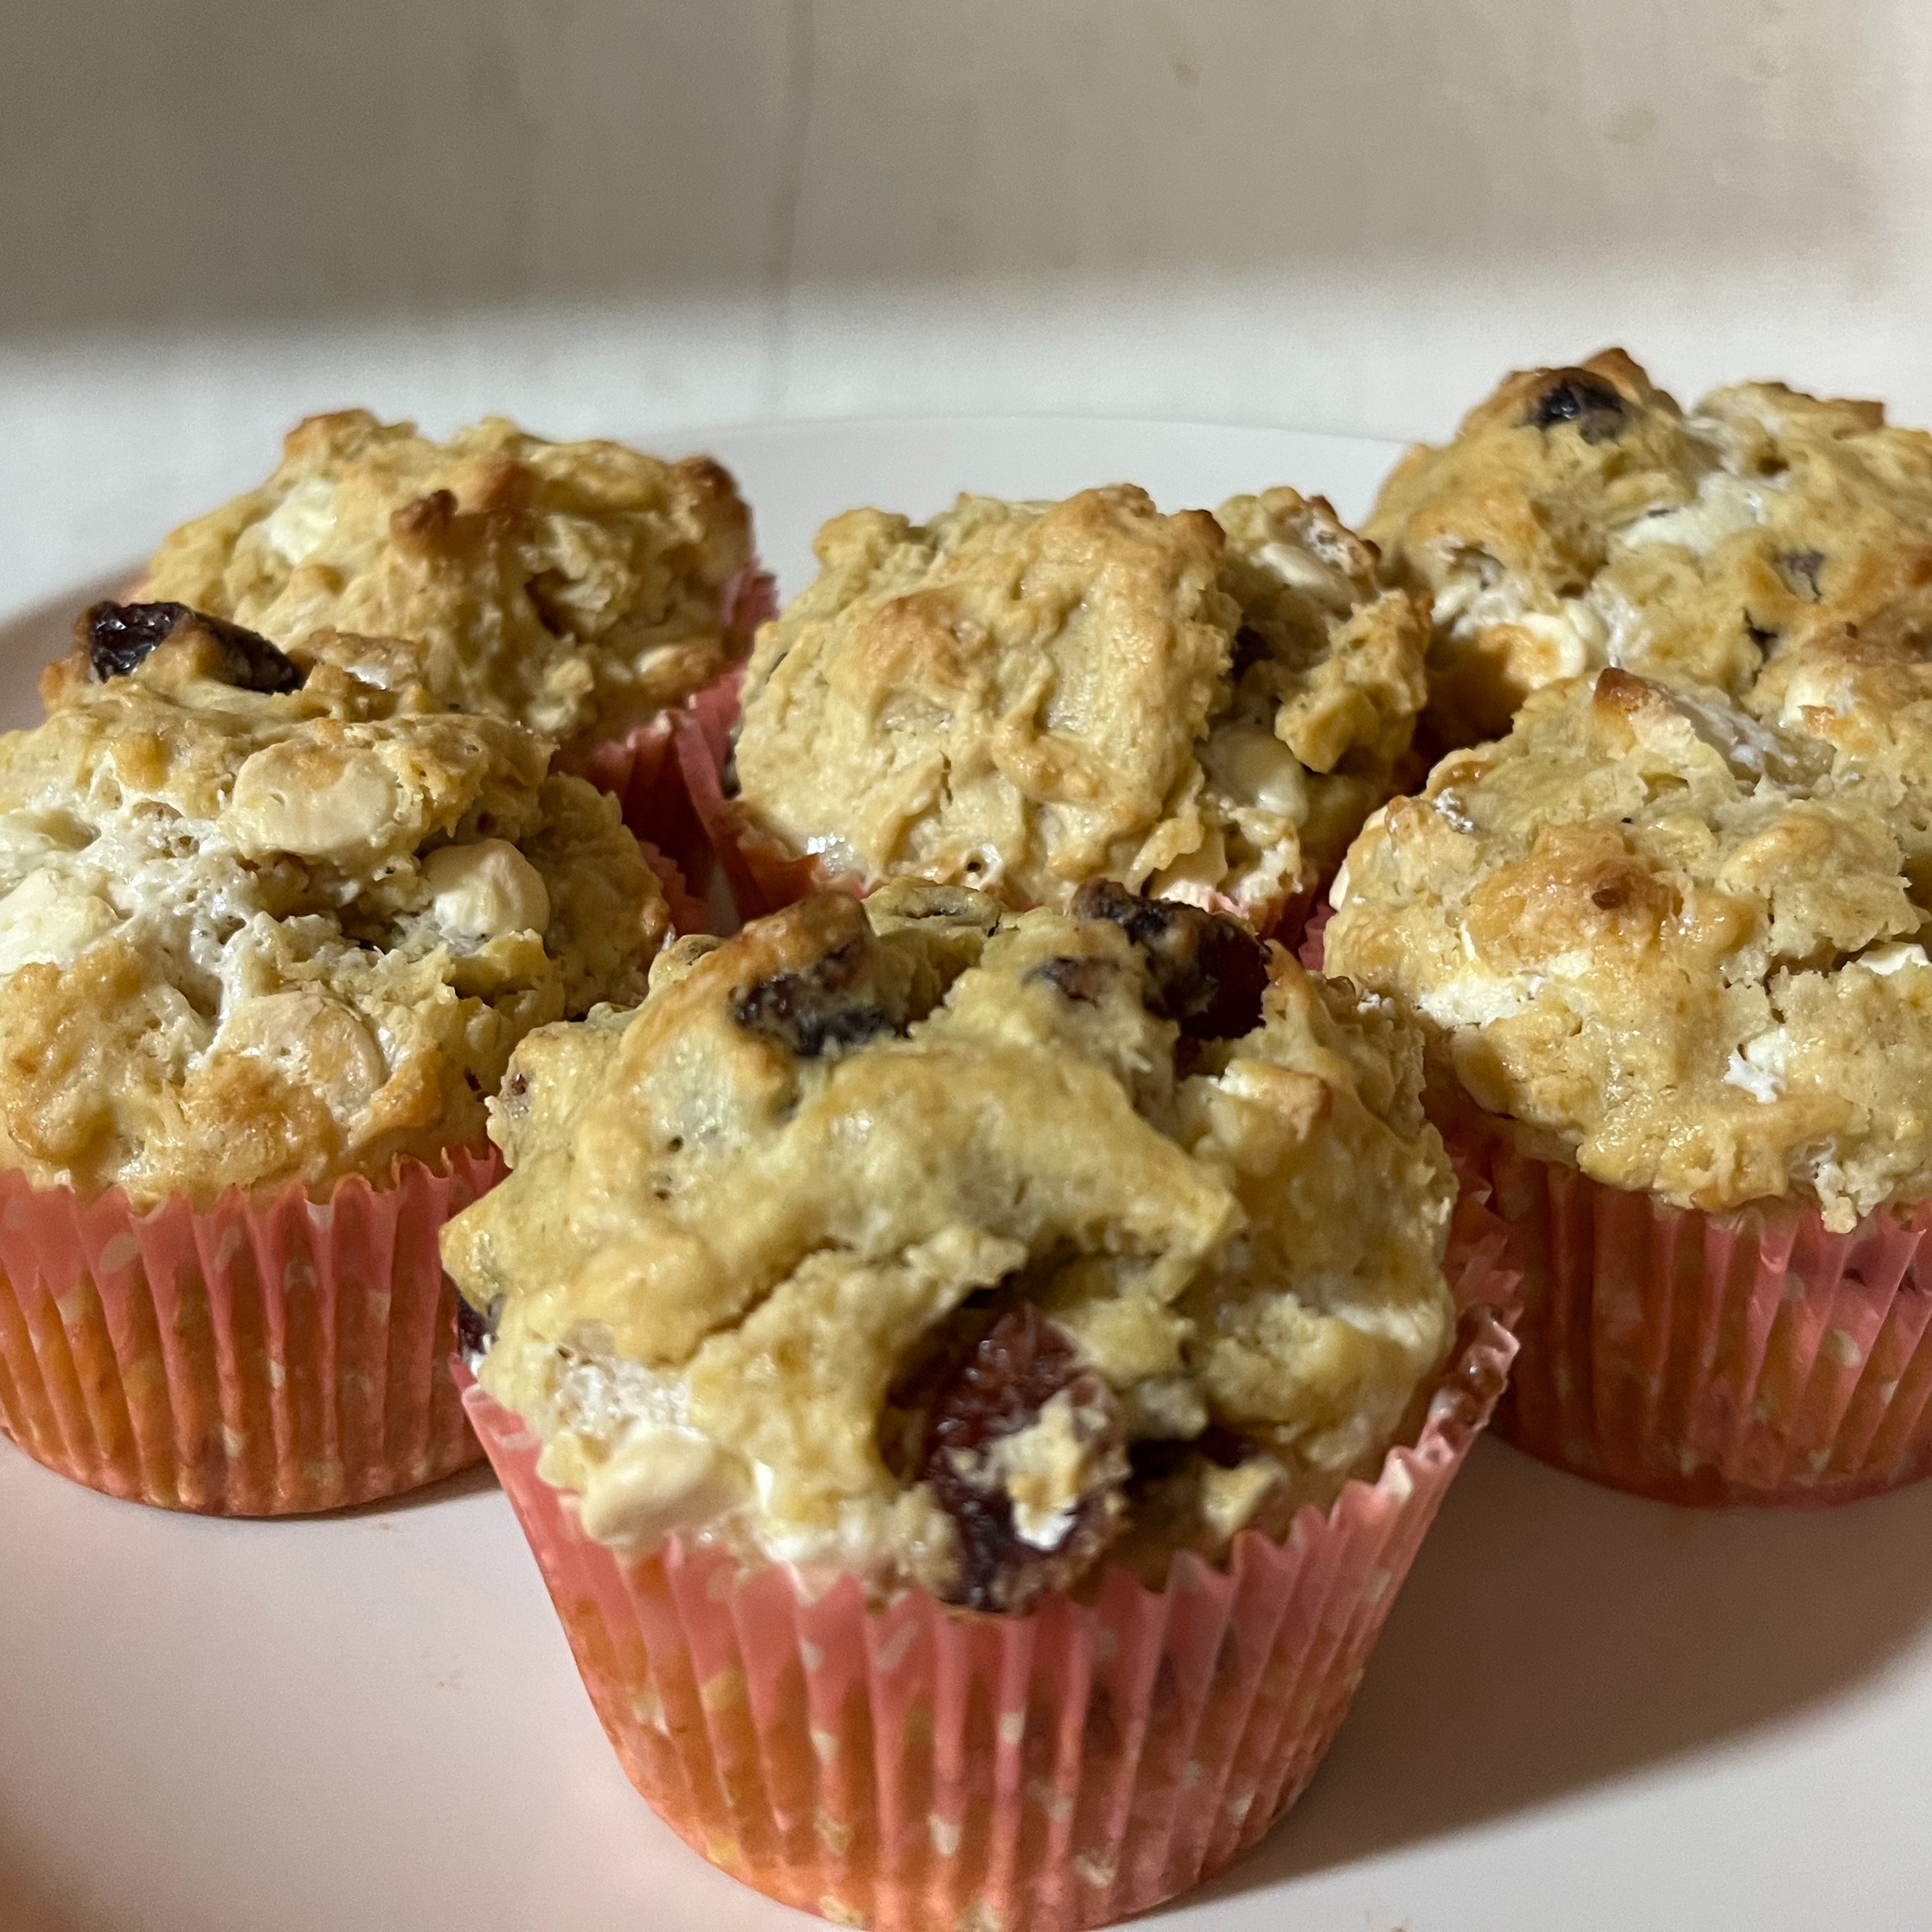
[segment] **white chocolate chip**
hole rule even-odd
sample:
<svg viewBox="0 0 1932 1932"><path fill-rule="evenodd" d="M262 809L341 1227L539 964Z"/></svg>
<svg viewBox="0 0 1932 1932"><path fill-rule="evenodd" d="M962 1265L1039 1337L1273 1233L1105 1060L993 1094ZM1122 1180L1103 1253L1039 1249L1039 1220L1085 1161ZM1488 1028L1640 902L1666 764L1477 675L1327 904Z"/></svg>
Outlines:
<svg viewBox="0 0 1932 1932"><path fill-rule="evenodd" d="M1215 731L1204 748L1202 761L1210 777L1238 805L1252 804L1287 819L1299 828L1309 818L1310 804L1306 772L1296 756L1268 730L1252 724L1235 724Z"/></svg>
<svg viewBox="0 0 1932 1932"><path fill-rule="evenodd" d="M598 1541L651 1546L686 1524L710 1521L727 1513L742 1496L736 1462L710 1441L689 1432L645 1425L628 1432L582 1501L581 1520L585 1533Z"/></svg>
<svg viewBox="0 0 1932 1932"><path fill-rule="evenodd" d="M1762 524L1766 514L1766 485L1717 469L1708 472L1700 481L1696 496L1688 504L1663 506L1634 521L1618 533L1617 542L1631 549L1666 544L1685 548L1700 556L1708 555L1729 538Z"/></svg>
<svg viewBox="0 0 1932 1932"><path fill-rule="evenodd" d="M285 562L295 566L303 563L324 544L334 527L336 485L327 477L311 477L294 488L261 526L267 543Z"/></svg>
<svg viewBox="0 0 1932 1932"><path fill-rule="evenodd" d="M547 888L537 870L514 846L502 840L492 838L438 848L424 861L424 874L433 896L431 910L438 924L451 935L480 942L524 930L542 933L549 924L550 908Z"/></svg>
<svg viewBox="0 0 1932 1932"><path fill-rule="evenodd" d="M388 1069L380 1048L367 1028L348 1007L316 993L287 991L244 1000L225 1020L215 1045L226 1050L250 1054L270 1064L290 1082L314 1089L337 1118L347 1120L358 1114L388 1079Z"/></svg>
<svg viewBox="0 0 1932 1932"><path fill-rule="evenodd" d="M1339 615L1350 610L1355 600L1354 588L1346 576L1299 545L1277 540L1262 546L1256 554L1256 561L1287 587L1296 590Z"/></svg>
<svg viewBox="0 0 1932 1932"><path fill-rule="evenodd" d="M34 872L0 902L0 974L9 974L28 963L41 962L64 967L119 922L112 908L71 878L48 868Z"/></svg>
<svg viewBox="0 0 1932 1932"><path fill-rule="evenodd" d="M249 757L239 768L224 819L243 854L255 858L280 852L322 859L346 856L376 841L396 818L401 799L396 782L379 759L370 754L288 741L270 746Z"/></svg>

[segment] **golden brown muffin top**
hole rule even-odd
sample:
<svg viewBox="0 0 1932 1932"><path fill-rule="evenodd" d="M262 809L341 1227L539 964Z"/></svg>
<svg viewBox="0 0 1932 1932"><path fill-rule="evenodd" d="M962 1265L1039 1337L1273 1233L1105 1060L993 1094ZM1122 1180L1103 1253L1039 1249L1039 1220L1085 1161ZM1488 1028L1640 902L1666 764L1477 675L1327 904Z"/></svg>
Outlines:
<svg viewBox="0 0 1932 1932"><path fill-rule="evenodd" d="M1382 1004L1321 983L1232 920L1095 881L1064 911L1013 915L964 890L897 881L862 902L826 893L750 926L728 942L684 940L661 959L640 1012L538 1031L519 1048L493 1120L512 1174L445 1230L446 1264L494 1330L480 1379L544 1436L546 1475L580 1493L591 1534L632 1547L676 1532L729 1538L754 1553L928 1586L978 1608L1013 1609L1124 1552L1161 1574L1177 1546L1218 1550L1244 1524L1283 1528L1292 1510L1377 1467L1446 1356L1456 1318L1442 1268L1454 1182L1420 1107L1420 1046Z"/></svg>
<svg viewBox="0 0 1932 1932"><path fill-rule="evenodd" d="M142 596L178 601L254 628L295 654L310 633L326 630L411 639L428 646L423 673L437 700L452 707L512 720L567 743L617 736L713 680L742 649L730 632L725 591L752 559L750 516L728 473L706 457L668 463L611 442L547 442L492 417L440 444L358 409L308 418L286 438L283 462L264 484L173 532L152 561Z"/></svg>
<svg viewBox="0 0 1932 1932"><path fill-rule="evenodd" d="M1834 781L1841 787L1856 788L1862 801L1884 812L1902 848L1906 873L1916 903L1932 908L1932 653L1921 640L1881 638L1841 632L1809 639L1774 658L1749 694L1746 707L1761 719L1820 741L1831 752Z"/></svg>
<svg viewBox="0 0 1932 1932"><path fill-rule="evenodd" d="M258 635L172 604L100 605L82 620L76 652L44 675L45 722L0 738L0 1165L90 1196L118 1184L138 1204L299 1180L318 1196L344 1174L384 1175L398 1159L483 1141L485 1102L524 1033L607 999L636 999L670 924L662 892L613 802L578 779L548 774L549 746L509 723L432 710L406 644L325 635L307 672ZM387 687L353 675L343 661L385 666Z"/></svg>
<svg viewBox="0 0 1932 1932"><path fill-rule="evenodd" d="M1325 503L1282 488L1233 500L1220 511L1162 514L1142 490L1118 484L1048 504L968 496L922 526L874 508L848 512L819 532L820 575L756 640L735 754L740 812L749 828L867 886L906 875L985 890L1011 906L1066 905L1082 882L1101 876L1262 922L1333 866L1368 811L1386 794L1422 700L1422 630L1409 600L1376 583L1373 551L1341 526Z"/></svg>
<svg viewBox="0 0 1932 1932"><path fill-rule="evenodd" d="M1887 424L1879 404L1815 398L1775 383L1747 383L1713 392L1688 416L1622 350L1609 350L1577 367L1516 372L1466 417L1451 444L1412 448L1388 479L1365 529L1432 615L1430 722L1441 742L1463 744L1502 734L1527 693L1550 682L1616 664L1656 680L1746 693L1769 656L1845 626L1924 627L1932 613L1932 436Z"/></svg>
<svg viewBox="0 0 1932 1932"><path fill-rule="evenodd" d="M1674 690L1614 668L1532 693L1508 739L1443 760L1420 797L1396 800L1369 824L1338 878L1326 940L1328 970L1390 996L1430 1022L1436 1060L1482 1108L1530 1128L1532 1150L1571 1159L1598 1180L1712 1210L1777 1196L1818 1204L1834 1229L1878 1206L1932 1194L1932 973L1923 946L1928 915L1909 874L1898 785L1809 726L1830 722L1853 737L1882 736L1875 715L1843 722L1804 712L1800 730L1753 718L1714 691ZM1800 710L1806 686L1795 675L1787 692ZM1914 670L1923 730L1925 671Z"/></svg>

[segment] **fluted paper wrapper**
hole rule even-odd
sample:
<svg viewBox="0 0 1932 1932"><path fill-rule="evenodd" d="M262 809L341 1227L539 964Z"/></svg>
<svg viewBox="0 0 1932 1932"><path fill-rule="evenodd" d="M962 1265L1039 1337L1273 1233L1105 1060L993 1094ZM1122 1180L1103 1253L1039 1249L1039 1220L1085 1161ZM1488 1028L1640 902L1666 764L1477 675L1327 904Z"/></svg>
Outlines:
<svg viewBox="0 0 1932 1932"><path fill-rule="evenodd" d="M628 1776L662 1818L701 1856L770 1896L840 1923L897 1932L1051 1932L1109 1923L1187 1889L1254 1844L1306 1786L1339 1726L1415 1550L1504 1382L1514 1344L1488 1300L1508 1297L1491 1238L1460 1270L1464 1313L1456 1350L1414 1446L1391 1450L1376 1482L1351 1481L1327 1512L1304 1509L1284 1541L1244 1533L1224 1570L1183 1555L1159 1592L1113 1567L1090 1602L1056 1594L1019 1616L974 1615L910 1590L878 1608L850 1576L818 1590L783 1565L746 1568L723 1550L678 1544L628 1563L582 1533L573 1498L538 1476L538 1440L473 1383L464 1400L536 1555L590 1696Z"/></svg>
<svg viewBox="0 0 1932 1932"><path fill-rule="evenodd" d="M455 1292L442 1269L436 1238L442 1224L501 1178L494 1150L403 1163L383 1186L353 1177L314 1203L298 1183L254 1197L234 1190L204 1210L177 1198L140 1213L116 1190L86 1204L69 1190L34 1190L17 1171L0 1178L0 1424L29 1456L80 1484L128 1500L214 1514L267 1516L326 1510L394 1495L443 1477L478 1458L448 1365L455 1332Z"/></svg>
<svg viewBox="0 0 1932 1932"><path fill-rule="evenodd" d="M796 856L772 836L749 824L734 800L725 797L724 787L745 674L740 668L707 689L676 719L676 755L682 784L709 848L722 869L738 917L746 922L776 911L818 890L836 890L862 896L862 883L850 876L834 873L818 856Z"/></svg>
<svg viewBox="0 0 1932 1932"><path fill-rule="evenodd" d="M618 799L626 820L666 884L674 920L680 933L710 930L704 900L716 857L687 787L686 758L679 748L681 733L695 728L703 743L707 724L721 746L710 770L712 790L729 752L729 735L744 672L740 665L704 692L618 739L605 742L573 758L572 769ZM724 594L724 627L736 650L747 650L758 626L776 613L776 584L771 574L754 563L740 573ZM666 876L667 866L676 878L675 890Z"/></svg>
<svg viewBox="0 0 1932 1932"><path fill-rule="evenodd" d="M1576 1473L1660 1500L1693 1504L1832 1504L1894 1488L1932 1469L1932 1203L1905 1215L1881 1210L1844 1235L1827 1232L1816 1210L1768 1202L1721 1214L1677 1210L1648 1195L1606 1187L1566 1166L1534 1160L1476 1124L1444 1131L1466 1182L1484 1190L1511 1234L1509 1263L1522 1273L1520 1351L1497 1431L1526 1451Z"/></svg>

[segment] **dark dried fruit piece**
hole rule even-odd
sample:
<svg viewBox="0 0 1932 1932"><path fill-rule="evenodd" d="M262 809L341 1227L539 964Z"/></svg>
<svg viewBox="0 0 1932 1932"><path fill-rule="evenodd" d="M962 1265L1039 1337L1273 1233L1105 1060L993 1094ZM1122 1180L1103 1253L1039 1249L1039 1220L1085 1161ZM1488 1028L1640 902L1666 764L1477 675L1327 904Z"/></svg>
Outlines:
<svg viewBox="0 0 1932 1932"><path fill-rule="evenodd" d="M1557 372L1555 378L1539 395L1524 421L1527 425L1546 430L1563 423L1575 423L1585 440L1594 443L1615 440L1628 410L1624 399L1612 387L1585 370L1567 370Z"/></svg>
<svg viewBox="0 0 1932 1932"><path fill-rule="evenodd" d="M1116 976L1118 969L1114 961L1094 956L1056 956L1028 971L1026 980L1048 983L1067 999L1079 1004L1098 1005L1108 983Z"/></svg>
<svg viewBox="0 0 1932 1932"><path fill-rule="evenodd" d="M1076 917L1105 919L1121 927L1149 962L1147 1002L1150 1010L1174 1022L1190 1037L1204 1040L1240 1037L1259 1025L1268 978L1267 955L1261 943L1236 920L1186 904L1136 895L1114 880L1090 880L1077 892L1072 908Z"/></svg>
<svg viewBox="0 0 1932 1932"><path fill-rule="evenodd" d="M103 682L131 673L154 651L185 627L193 626L214 640L218 648L220 678L236 688L267 694L285 694L301 688L306 674L269 640L250 630L174 601L122 604L105 599L85 611L78 626L95 680Z"/></svg>
<svg viewBox="0 0 1932 1932"><path fill-rule="evenodd" d="M1792 591L1816 603L1822 597L1819 577L1826 560L1823 554L1816 549L1782 554L1778 560L1780 570Z"/></svg>
<svg viewBox="0 0 1932 1932"><path fill-rule="evenodd" d="M856 937L808 967L761 980L734 994L729 1006L734 1022L746 1031L776 1042L802 1060L818 1058L829 1049L854 1046L880 1034L901 1030L895 1018L859 988L856 984L866 957L862 938Z"/></svg>
<svg viewBox="0 0 1932 1932"><path fill-rule="evenodd" d="M929 1394L917 1472L956 1526L962 1550L961 1572L949 1598L976 1610L1012 1612L1024 1609L1044 1592L1070 1586L1089 1566L1119 1526L1123 1430L1112 1388L1081 1363L1067 1336L1029 1303L1001 1314L969 1348L941 1365ZM1087 1467L1099 1472L1117 1464L1112 1476L1079 1498L1053 1546L1044 1549L1022 1537L1015 1523L1012 1502L997 1468L996 1446L1036 1424L1048 1402L1066 1391L1088 1438Z"/></svg>
<svg viewBox="0 0 1932 1932"><path fill-rule="evenodd" d="M456 1318L458 1353L472 1370L482 1363L494 1339L506 1299L501 1294L493 1298L486 1312L478 1310L460 1294L458 1296Z"/></svg>

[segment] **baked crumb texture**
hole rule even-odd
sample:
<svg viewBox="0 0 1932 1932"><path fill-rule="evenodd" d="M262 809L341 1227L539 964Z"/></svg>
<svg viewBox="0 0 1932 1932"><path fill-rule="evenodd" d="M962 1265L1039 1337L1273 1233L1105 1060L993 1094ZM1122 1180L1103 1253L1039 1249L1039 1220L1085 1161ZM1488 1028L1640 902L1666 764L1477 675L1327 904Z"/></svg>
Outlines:
<svg viewBox="0 0 1932 1932"><path fill-rule="evenodd" d="M1607 350L1577 367L1516 372L1466 417L1451 444L1413 448L1387 480L1365 530L1431 616L1430 736L1445 748L1500 735L1529 692L1611 665L1670 683L1714 686L1736 698L1786 649L1853 626L1868 636L1908 635L1932 620L1932 436L1887 424L1880 404L1815 398L1775 383L1750 382L1714 391L1687 415L1622 350Z"/></svg>
<svg viewBox="0 0 1932 1932"><path fill-rule="evenodd" d="M547 442L493 417L437 443L360 410L310 418L286 437L283 462L263 484L173 532L152 561L142 596L181 602L256 629L301 661L307 639L323 630L410 639L428 646L422 674L437 700L450 707L518 722L568 745L618 736L714 680L736 656L726 592L752 558L750 515L728 473L709 458L668 463L611 442Z"/></svg>
<svg viewBox="0 0 1932 1932"><path fill-rule="evenodd" d="M1419 797L1396 800L1370 821L1338 878L1325 944L1328 970L1394 999L1428 1023L1434 1064L1484 1109L1519 1124L1525 1150L1574 1161L1597 1180L1710 1210L1774 1196L1817 1205L1834 1231L1877 1207L1932 1196L1932 974L1924 949L1932 884L1932 668L1905 650L1839 634L1790 646L1739 707L1714 688L1674 690L1615 668L1533 692L1506 740L1443 760Z"/></svg>
<svg viewBox="0 0 1932 1932"><path fill-rule="evenodd" d="M0 1165L88 1197L118 1185L136 1204L299 1179L319 1193L344 1174L382 1175L398 1159L484 1142L485 1105L517 1041L532 1027L642 993L647 964L670 932L662 894L612 802L578 779L548 774L548 745L508 722L440 711L409 673L421 652L404 644L316 634L306 670L254 632L169 604L101 605L82 619L75 652L43 676L46 722L0 742Z"/></svg>
<svg viewBox="0 0 1932 1932"><path fill-rule="evenodd" d="M722 942L684 940L661 958L640 1011L538 1030L519 1048L492 1122L512 1174L444 1232L444 1258L471 1306L484 1387L541 1432L548 1478L578 1493L589 1533L627 1550L682 1532L992 1610L1016 1610L1117 1557L1163 1576L1175 1549L1217 1552L1244 1526L1282 1531L1300 1504L1327 1500L1414 1429L1456 1326L1442 1262L1454 1183L1439 1140L1421 1114L1420 1044L1384 1003L1321 983L1231 920L1101 882L1084 888L1070 910L1010 916L982 894L902 881L866 900L817 895Z"/></svg>
<svg viewBox="0 0 1932 1932"><path fill-rule="evenodd" d="M1205 511L1162 515L1142 490L1121 484L1047 503L968 496L922 526L875 508L851 511L819 532L818 579L757 638L734 755L739 814L747 831L867 888L900 876L976 887L1013 907L1066 907L1083 881L1102 877L1264 923L1331 869L1369 811L1388 794L1423 700L1424 628L1409 598L1377 581L1375 553L1318 500L1278 488Z"/></svg>

